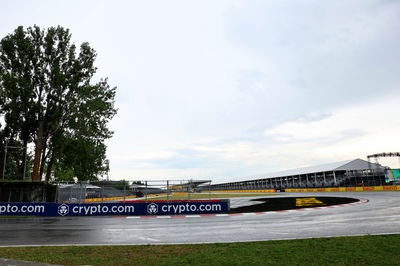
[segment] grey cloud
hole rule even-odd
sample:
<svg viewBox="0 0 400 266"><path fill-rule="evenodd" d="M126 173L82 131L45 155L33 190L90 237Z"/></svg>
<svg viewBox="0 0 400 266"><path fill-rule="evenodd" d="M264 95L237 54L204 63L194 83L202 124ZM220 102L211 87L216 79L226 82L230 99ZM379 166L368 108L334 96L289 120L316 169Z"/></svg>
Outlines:
<svg viewBox="0 0 400 266"><path fill-rule="evenodd" d="M231 10L228 26L228 37L232 43L258 59L267 66L266 73L256 69L243 69L238 83L243 94L253 96L252 107L258 121L262 121L262 112L271 124L297 119L307 113L362 101L369 101L379 97L397 92L400 79L398 72L400 65L400 35L396 34L400 20L400 5L389 4L384 1L353 1L349 2L323 1L288 1L273 1ZM273 73L268 73L268 69L273 69ZM270 113L279 114L276 118Z"/></svg>
<svg viewBox="0 0 400 266"><path fill-rule="evenodd" d="M299 122L303 122L304 123L318 121L328 118L332 116L332 113L325 112L323 111L319 111L321 112L316 112L310 113L300 117L295 121Z"/></svg>
<svg viewBox="0 0 400 266"><path fill-rule="evenodd" d="M175 155L166 158L146 159L138 159L132 160L128 163L135 167L139 167L143 169L181 169L198 168L202 168L215 167L216 161L214 157L208 153L189 148L184 149L172 149L168 151L171 152Z"/></svg>

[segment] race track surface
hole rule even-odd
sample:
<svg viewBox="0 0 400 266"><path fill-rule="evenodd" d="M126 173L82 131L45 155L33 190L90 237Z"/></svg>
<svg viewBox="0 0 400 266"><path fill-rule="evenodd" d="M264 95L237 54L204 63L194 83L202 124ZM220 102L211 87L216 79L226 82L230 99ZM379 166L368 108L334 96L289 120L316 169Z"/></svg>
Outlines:
<svg viewBox="0 0 400 266"><path fill-rule="evenodd" d="M0 246L60 245L123 245L203 243L252 241L308 238L338 236L348 236L374 234L400 234L400 192L342 192L338 193L283 193L274 197L334 196L366 199L370 202L354 205L348 205L341 207L312 210L292 211L277 213L237 215L232 216L179 218L158 219L152 218L132 219L108 217L72 217L50 218L6 218L0 219ZM248 199L232 199L232 206L241 206L247 203Z"/></svg>

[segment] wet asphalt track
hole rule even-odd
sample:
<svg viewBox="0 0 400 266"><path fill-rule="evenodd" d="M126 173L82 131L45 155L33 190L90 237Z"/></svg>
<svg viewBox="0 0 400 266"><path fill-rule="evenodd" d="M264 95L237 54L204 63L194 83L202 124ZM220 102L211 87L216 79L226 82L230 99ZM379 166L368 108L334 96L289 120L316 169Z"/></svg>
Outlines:
<svg viewBox="0 0 400 266"><path fill-rule="evenodd" d="M252 214L237 216L211 217L176 218L162 219L157 218L135 219L126 219L107 217L33 218L24 218L0 219L0 246L55 245L126 245L196 243L231 242L306 238L355 235L380 234L400 234L400 192L342 192L340 193L284 193L278 196L336 196L369 199L367 203L356 205L349 205L342 207L313 210L293 211L279 213L259 214ZM232 199L232 207L246 204L246 200L240 199Z"/></svg>

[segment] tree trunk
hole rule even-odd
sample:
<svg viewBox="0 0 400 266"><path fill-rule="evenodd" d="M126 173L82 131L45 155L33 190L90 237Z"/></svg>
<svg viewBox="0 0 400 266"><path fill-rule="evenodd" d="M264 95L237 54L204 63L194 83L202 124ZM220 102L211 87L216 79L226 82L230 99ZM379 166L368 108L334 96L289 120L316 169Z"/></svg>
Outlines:
<svg viewBox="0 0 400 266"><path fill-rule="evenodd" d="M37 182L41 181L40 175L39 170L40 172L41 155L43 147L43 121L39 121L38 129L37 134L35 147L34 166L33 164L32 180L33 182Z"/></svg>

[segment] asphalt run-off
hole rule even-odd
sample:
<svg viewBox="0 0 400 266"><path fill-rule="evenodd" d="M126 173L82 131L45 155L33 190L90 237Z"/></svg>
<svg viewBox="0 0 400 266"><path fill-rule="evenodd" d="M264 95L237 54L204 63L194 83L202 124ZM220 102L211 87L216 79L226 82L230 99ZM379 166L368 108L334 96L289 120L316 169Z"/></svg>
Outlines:
<svg viewBox="0 0 400 266"><path fill-rule="evenodd" d="M339 193L284 193L270 197L260 197L264 199L293 197L319 201L324 197L334 197L362 199L358 201L330 206L318 206L314 208L301 208L283 211L272 211L207 215L167 215L162 219L116 219L112 216L100 217L4 218L0 218L0 246L73 245L126 245L159 244L204 243L254 241L281 239L290 239L355 235L380 234L391 234L400 233L400 219L399 192L341 192ZM266 201L253 201L254 198L231 198L231 209L259 204ZM173 219L178 218L190 218L188 219ZM307 205L307 200L302 202ZM146 216L152 218L156 216Z"/></svg>

